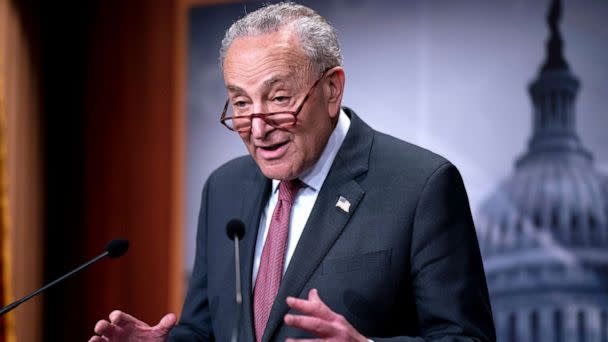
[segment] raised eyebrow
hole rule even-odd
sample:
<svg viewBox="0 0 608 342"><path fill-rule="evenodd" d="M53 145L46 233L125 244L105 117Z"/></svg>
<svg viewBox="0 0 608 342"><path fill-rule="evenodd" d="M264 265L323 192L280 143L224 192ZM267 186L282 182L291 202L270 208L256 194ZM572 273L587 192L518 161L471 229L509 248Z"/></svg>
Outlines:
<svg viewBox="0 0 608 342"><path fill-rule="evenodd" d="M234 85L227 85L226 88L229 92L234 93L246 93L242 88Z"/></svg>
<svg viewBox="0 0 608 342"><path fill-rule="evenodd" d="M274 76L264 81L262 85L265 90L272 88L273 85L279 82L284 82L289 77L281 76ZM242 88L238 86L234 85L227 85L226 88L229 92L234 93L242 93L246 94L246 91Z"/></svg>
<svg viewBox="0 0 608 342"><path fill-rule="evenodd" d="M263 87L266 89L268 89L272 88L273 85L279 82L281 82L285 81L285 77L279 76L274 76L269 79L264 81L263 83Z"/></svg>

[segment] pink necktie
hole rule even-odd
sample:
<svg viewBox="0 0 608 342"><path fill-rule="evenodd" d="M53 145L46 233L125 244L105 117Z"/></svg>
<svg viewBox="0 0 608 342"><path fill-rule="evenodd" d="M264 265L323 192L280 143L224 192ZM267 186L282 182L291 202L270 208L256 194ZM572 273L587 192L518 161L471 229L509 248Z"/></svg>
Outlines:
<svg viewBox="0 0 608 342"><path fill-rule="evenodd" d="M270 313L273 303L278 292L282 277L289 226L291 208L297 193L303 184L299 179L288 181L281 181L279 185L279 198L273 213L262 254L259 268L255 284L253 303L256 341L260 342L262 338Z"/></svg>

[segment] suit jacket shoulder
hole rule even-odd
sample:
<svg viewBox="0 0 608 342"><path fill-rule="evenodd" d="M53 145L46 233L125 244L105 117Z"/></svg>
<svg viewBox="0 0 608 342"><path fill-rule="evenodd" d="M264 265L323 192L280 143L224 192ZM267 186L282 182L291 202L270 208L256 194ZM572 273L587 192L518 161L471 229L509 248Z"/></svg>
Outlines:
<svg viewBox="0 0 608 342"><path fill-rule="evenodd" d="M420 171L433 171L438 167L450 161L442 156L426 149L411 143L404 141L383 133L374 131L374 144L372 148L372 154L386 158L394 163L395 166L400 168L394 170L399 172ZM377 162L383 162L379 158Z"/></svg>
<svg viewBox="0 0 608 342"><path fill-rule="evenodd" d="M219 182L222 185L238 185L239 182L250 180L256 180L263 176L255 162L251 156L248 155L235 158L225 163L211 173L207 181L209 183Z"/></svg>
<svg viewBox="0 0 608 342"><path fill-rule="evenodd" d="M374 130L349 109L345 110L351 117L352 124L344 146L338 156L347 167L353 164L360 168L362 164L361 177L357 180L366 190L383 189L385 196L393 200L403 194L408 193L414 195L418 195L434 173L445 165L453 166L447 159L435 153L416 145ZM412 202L413 198L407 198L408 202Z"/></svg>

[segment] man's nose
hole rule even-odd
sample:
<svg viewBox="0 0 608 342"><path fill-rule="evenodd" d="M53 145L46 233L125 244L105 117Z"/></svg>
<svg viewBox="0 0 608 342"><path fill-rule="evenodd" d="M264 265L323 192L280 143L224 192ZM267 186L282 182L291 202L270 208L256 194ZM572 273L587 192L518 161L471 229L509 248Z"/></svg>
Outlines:
<svg viewBox="0 0 608 342"><path fill-rule="evenodd" d="M274 128L268 124L262 119L258 117L256 117L252 119L251 126L251 133L253 138L258 139L263 139L268 133L270 131Z"/></svg>

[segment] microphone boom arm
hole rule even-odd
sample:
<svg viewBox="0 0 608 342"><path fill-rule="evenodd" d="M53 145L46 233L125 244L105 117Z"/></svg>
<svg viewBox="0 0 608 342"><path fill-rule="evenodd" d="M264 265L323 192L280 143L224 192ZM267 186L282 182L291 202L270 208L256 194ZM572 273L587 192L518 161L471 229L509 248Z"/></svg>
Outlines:
<svg viewBox="0 0 608 342"><path fill-rule="evenodd" d="M98 256L75 269L41 288L40 288L26 296L4 307L0 311L0 317L18 306L24 302L28 300L49 288L62 281L70 277L76 273L87 267L108 255L107 251Z"/></svg>
<svg viewBox="0 0 608 342"><path fill-rule="evenodd" d="M46 285L38 289L16 301L0 309L0 316L2 316L28 300L60 282L70 277L107 256L111 258L116 258L122 256L128 250L129 246L128 240L112 240L107 244L104 252L96 257L81 265L75 269Z"/></svg>

